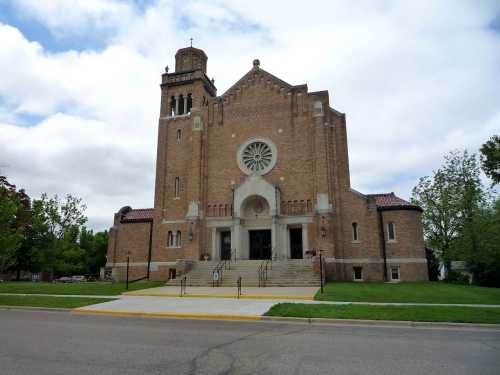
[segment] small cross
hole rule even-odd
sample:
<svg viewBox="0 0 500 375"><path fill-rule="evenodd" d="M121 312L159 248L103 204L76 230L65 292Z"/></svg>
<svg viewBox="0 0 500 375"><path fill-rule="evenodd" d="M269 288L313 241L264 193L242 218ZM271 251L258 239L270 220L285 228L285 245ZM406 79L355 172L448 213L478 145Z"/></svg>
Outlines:
<svg viewBox="0 0 500 375"><path fill-rule="evenodd" d="M192 47L193 38L191 36L190 41L190 47Z"/></svg>

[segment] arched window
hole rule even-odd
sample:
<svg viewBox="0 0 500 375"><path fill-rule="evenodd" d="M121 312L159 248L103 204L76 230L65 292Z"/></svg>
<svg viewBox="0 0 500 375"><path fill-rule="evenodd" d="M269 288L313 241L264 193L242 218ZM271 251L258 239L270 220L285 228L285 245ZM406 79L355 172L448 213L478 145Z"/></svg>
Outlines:
<svg viewBox="0 0 500 375"><path fill-rule="evenodd" d="M388 240L390 241L394 241L395 239L395 223L393 222L389 222L387 225Z"/></svg>
<svg viewBox="0 0 500 375"><path fill-rule="evenodd" d="M170 106L170 114L171 116L175 116L176 115L175 111L176 105L176 100L175 96L173 96L171 97Z"/></svg>
<svg viewBox="0 0 500 375"><path fill-rule="evenodd" d="M173 235L172 231L168 231L167 242L167 247L173 247L174 242Z"/></svg>
<svg viewBox="0 0 500 375"><path fill-rule="evenodd" d="M177 247L181 247L181 231L177 231L176 238L176 245Z"/></svg>
<svg viewBox="0 0 500 375"><path fill-rule="evenodd" d="M181 115L185 113L184 102L184 96L181 94L178 99L179 100L178 107L178 115Z"/></svg>
<svg viewBox="0 0 500 375"><path fill-rule="evenodd" d="M175 178L174 195L175 198L179 198L180 196L180 179L181 178L177 177Z"/></svg>
<svg viewBox="0 0 500 375"><path fill-rule="evenodd" d="M181 129L177 129L176 135L176 139L177 143L181 143L182 137L182 131Z"/></svg>
<svg viewBox="0 0 500 375"><path fill-rule="evenodd" d="M355 222L353 222L352 225L352 241L358 241L358 224Z"/></svg>
<svg viewBox="0 0 500 375"><path fill-rule="evenodd" d="M190 92L187 97L187 104L186 113L190 113L191 112L192 104L192 95Z"/></svg>

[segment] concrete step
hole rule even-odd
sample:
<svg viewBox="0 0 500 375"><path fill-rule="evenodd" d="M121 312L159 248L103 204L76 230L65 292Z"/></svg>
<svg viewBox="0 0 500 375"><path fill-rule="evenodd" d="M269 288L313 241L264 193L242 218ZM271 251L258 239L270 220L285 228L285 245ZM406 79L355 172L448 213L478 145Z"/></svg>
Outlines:
<svg viewBox="0 0 500 375"><path fill-rule="evenodd" d="M320 282L320 277L313 272L312 262L308 259L296 260L274 261L268 265L266 286L318 286ZM242 276L242 282L244 286L259 286L259 269L262 264L263 260L243 260L230 263L230 269L222 270L222 278L220 282L220 286L236 287L237 279ZM212 286L212 272L220 262L211 261L213 262L198 262L195 266L192 271L187 274L187 284L193 286ZM180 285L181 278L168 281L167 285Z"/></svg>

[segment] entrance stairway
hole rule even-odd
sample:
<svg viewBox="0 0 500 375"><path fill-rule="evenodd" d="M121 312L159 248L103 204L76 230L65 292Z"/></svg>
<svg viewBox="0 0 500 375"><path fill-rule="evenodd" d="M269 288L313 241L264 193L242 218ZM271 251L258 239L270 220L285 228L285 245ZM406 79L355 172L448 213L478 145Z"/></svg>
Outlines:
<svg viewBox="0 0 500 375"><path fill-rule="evenodd" d="M268 263L267 278L263 286L297 287L300 286L320 286L320 275L313 272L312 263L310 259L289 259L274 261ZM242 284L244 288L246 286L259 287L259 269L263 261L261 260L239 260L230 262L230 269L223 270L221 280L218 286L229 287L235 287L240 276L242 277ZM207 262L201 261L196 263L192 271L187 274L187 286L212 286L212 272L218 264L218 262L209 261ZM180 285L180 278L167 281L167 285Z"/></svg>

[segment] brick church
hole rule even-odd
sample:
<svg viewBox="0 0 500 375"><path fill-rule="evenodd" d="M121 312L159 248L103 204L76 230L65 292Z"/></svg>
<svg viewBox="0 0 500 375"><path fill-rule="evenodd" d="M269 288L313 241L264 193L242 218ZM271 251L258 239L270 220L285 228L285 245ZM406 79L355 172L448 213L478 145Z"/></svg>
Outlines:
<svg viewBox="0 0 500 375"><path fill-rule="evenodd" d="M319 252L323 255L327 278L331 280L388 281L412 281L428 279L421 221L421 208L398 197L393 193L363 194L351 188L350 179L345 115L330 106L328 91L309 92L306 84L291 85L261 68L259 60L254 60L251 69L223 94L218 96L214 81L207 77L207 57L203 50L190 47L178 50L175 56L175 71L162 74L160 112L158 134L154 208L143 209L121 208L115 215L107 252L107 269L115 279L125 279L128 256L130 278L147 277L154 280L167 280L192 272L204 264L215 264L223 258L238 262L269 260L286 265L298 259L304 266L317 261Z"/></svg>

